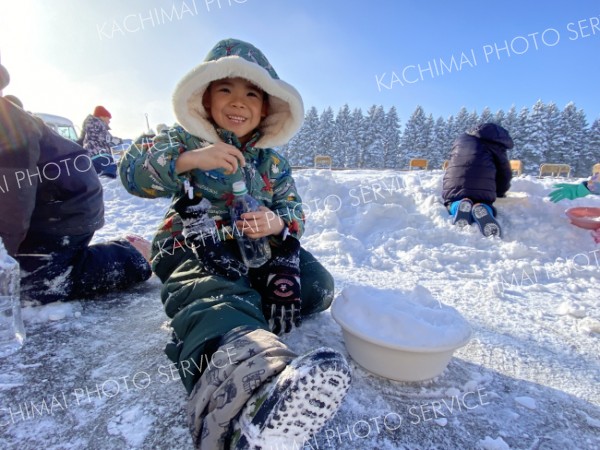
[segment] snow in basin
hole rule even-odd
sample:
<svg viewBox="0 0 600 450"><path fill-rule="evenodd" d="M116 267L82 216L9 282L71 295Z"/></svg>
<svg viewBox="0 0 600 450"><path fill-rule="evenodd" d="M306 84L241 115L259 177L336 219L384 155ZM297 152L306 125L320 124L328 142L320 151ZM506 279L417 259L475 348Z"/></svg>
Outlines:
<svg viewBox="0 0 600 450"><path fill-rule="evenodd" d="M455 308L443 304L434 298L426 287L418 285L411 291L387 289L383 290L368 286L346 286L335 300L334 309L337 317L353 331L376 340L407 349L446 349L464 345L470 334L470 325Z"/></svg>

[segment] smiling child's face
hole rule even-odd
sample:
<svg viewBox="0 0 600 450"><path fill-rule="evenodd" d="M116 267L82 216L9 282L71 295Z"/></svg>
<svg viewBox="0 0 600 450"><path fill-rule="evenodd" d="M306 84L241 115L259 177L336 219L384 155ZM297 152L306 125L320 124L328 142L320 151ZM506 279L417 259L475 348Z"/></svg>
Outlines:
<svg viewBox="0 0 600 450"><path fill-rule="evenodd" d="M227 78L212 82L203 97L203 105L216 124L221 128L233 132L242 144L246 143L250 138L262 119L266 117L268 104L264 99L263 91L250 82L242 78Z"/></svg>

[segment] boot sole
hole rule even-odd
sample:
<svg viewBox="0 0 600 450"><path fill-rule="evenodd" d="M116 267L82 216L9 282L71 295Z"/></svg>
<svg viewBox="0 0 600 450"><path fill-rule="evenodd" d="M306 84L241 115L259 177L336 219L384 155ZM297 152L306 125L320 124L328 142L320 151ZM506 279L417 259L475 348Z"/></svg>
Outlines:
<svg viewBox="0 0 600 450"><path fill-rule="evenodd" d="M240 427L244 430L254 430L258 435L250 439L244 432L235 446L236 450L255 450L267 448L277 445L291 445L302 442L320 431L323 427L336 413L349 388L351 380L350 368L343 356L333 350L321 348L295 360L278 376L276 384L270 391L254 416L248 424L241 418L245 417L244 410L240 417Z"/></svg>
<svg viewBox="0 0 600 450"><path fill-rule="evenodd" d="M495 219L484 206L480 205L475 205L472 210L472 214L475 222L477 223L482 234L487 237L494 236L501 237L501 227Z"/></svg>
<svg viewBox="0 0 600 450"><path fill-rule="evenodd" d="M470 225L472 222L472 216L471 214L473 206L470 200L463 199L460 202L457 209L457 212L453 220L453 224L459 227L464 227Z"/></svg>

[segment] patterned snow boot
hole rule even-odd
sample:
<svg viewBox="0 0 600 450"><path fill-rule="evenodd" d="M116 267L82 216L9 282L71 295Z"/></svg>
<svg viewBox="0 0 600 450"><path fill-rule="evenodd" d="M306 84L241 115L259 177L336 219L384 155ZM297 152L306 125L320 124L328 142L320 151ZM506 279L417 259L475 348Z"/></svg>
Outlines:
<svg viewBox="0 0 600 450"><path fill-rule="evenodd" d="M351 377L349 367L344 357L333 349L320 348L295 359L275 378L261 387L248 401L234 425L234 432L230 448L238 450L277 448L295 448L320 431L327 421L335 415L350 386Z"/></svg>
<svg viewBox="0 0 600 450"><path fill-rule="evenodd" d="M318 432L329 419L335 415L350 385L350 369L344 357L332 349L320 348L298 358L275 334L262 329L248 330L240 326L223 337L217 350L210 358L211 363L201 375L190 395L187 408L194 445L198 449L218 450L237 449L266 449L279 443L292 444Z"/></svg>
<svg viewBox="0 0 600 450"><path fill-rule="evenodd" d="M477 224L482 234L487 237L494 236L501 237L501 228L499 224L495 219L493 215L492 209L487 205L480 203L476 203L472 208L472 213L473 219Z"/></svg>
<svg viewBox="0 0 600 450"><path fill-rule="evenodd" d="M461 228L472 224L473 220L471 212L472 212L473 204L471 200L466 198L459 201L454 214L452 223L457 226Z"/></svg>

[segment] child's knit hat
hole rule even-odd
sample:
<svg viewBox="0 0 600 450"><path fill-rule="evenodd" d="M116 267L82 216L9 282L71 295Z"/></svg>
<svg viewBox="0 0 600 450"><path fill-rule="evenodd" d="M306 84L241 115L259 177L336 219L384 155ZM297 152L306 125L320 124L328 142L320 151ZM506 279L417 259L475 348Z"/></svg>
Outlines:
<svg viewBox="0 0 600 450"><path fill-rule="evenodd" d="M218 142L220 139L202 102L204 93L211 82L225 78L241 77L253 83L269 95L269 106L267 116L261 122L259 128L263 135L256 144L256 147L265 148L286 144L300 128L304 118L304 109L301 97L295 88L281 80L262 52L249 43L233 39L227 39L219 42L208 54L203 63L191 70L178 84L173 95L173 107L178 122L190 133L210 142Z"/></svg>

